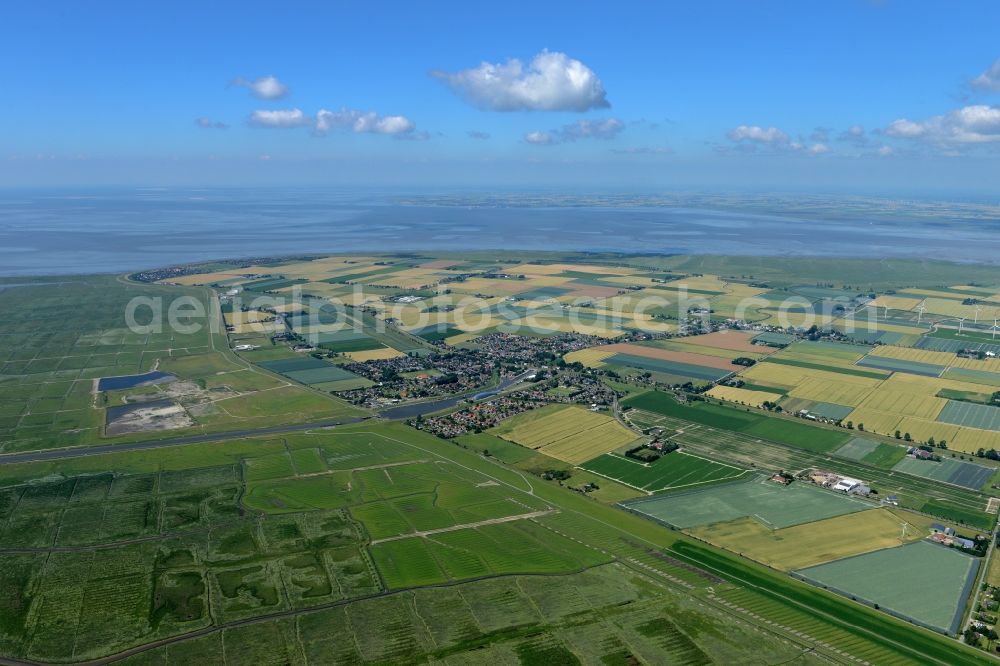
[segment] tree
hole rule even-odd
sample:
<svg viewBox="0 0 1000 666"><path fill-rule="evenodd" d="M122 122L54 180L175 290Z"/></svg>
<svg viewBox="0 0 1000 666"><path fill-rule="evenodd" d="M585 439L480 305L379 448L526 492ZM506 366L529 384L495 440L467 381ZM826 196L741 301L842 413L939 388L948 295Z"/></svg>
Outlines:
<svg viewBox="0 0 1000 666"><path fill-rule="evenodd" d="M895 433L895 437L896 439L900 439L901 437L901 432L898 430L896 430Z"/></svg>
<svg viewBox="0 0 1000 666"><path fill-rule="evenodd" d="M858 424L858 429L859 431L863 431L865 430L863 422Z"/></svg>
<svg viewBox="0 0 1000 666"><path fill-rule="evenodd" d="M909 432L906 432L903 437L904 440L908 442L911 442L912 440L911 436Z"/></svg>
<svg viewBox="0 0 1000 666"><path fill-rule="evenodd" d="M849 429L853 429L854 427L853 421L850 421L850 419L847 423L847 428Z"/></svg>
<svg viewBox="0 0 1000 666"><path fill-rule="evenodd" d="M935 439L932 435L927 441L927 444L932 447L935 446Z"/></svg>

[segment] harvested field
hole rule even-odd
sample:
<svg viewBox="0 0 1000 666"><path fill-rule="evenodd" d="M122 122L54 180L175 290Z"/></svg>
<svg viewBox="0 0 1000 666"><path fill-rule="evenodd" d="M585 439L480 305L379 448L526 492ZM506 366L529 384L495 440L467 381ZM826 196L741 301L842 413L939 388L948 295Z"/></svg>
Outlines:
<svg viewBox="0 0 1000 666"><path fill-rule="evenodd" d="M705 541L778 569L788 571L895 546L924 538L933 519L914 513L879 508L852 513L780 529L769 529L760 522L751 518L741 518L730 522L714 524L689 530L693 535ZM904 522L906 526L905 537L902 528Z"/></svg>

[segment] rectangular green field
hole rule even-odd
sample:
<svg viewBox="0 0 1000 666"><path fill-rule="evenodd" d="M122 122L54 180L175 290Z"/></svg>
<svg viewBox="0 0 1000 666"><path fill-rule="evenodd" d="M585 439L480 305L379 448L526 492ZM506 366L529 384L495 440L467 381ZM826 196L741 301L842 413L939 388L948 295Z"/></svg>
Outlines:
<svg viewBox="0 0 1000 666"><path fill-rule="evenodd" d="M898 462L906 455L905 447L887 444L861 437L855 437L834 452L837 456L881 467L890 467Z"/></svg>
<svg viewBox="0 0 1000 666"><path fill-rule="evenodd" d="M949 400L937 417L936 421L978 429L1000 431L1000 407Z"/></svg>
<svg viewBox="0 0 1000 666"><path fill-rule="evenodd" d="M309 369L292 371L283 373L286 376L294 380L307 385L358 379L358 377L352 373L339 367L327 364L325 367L320 367Z"/></svg>
<svg viewBox="0 0 1000 666"><path fill-rule="evenodd" d="M975 490L981 489L990 479L996 468L948 458L944 458L939 462L920 460L910 457L905 457L894 466L892 470L945 482Z"/></svg>
<svg viewBox="0 0 1000 666"><path fill-rule="evenodd" d="M857 365L866 367L931 377L940 377L945 370L946 366L934 364L911 361L889 357L879 356L867 356L857 362Z"/></svg>
<svg viewBox="0 0 1000 666"><path fill-rule="evenodd" d="M861 599L941 631L946 631L953 635L958 632L966 600L974 584L978 568L978 559L953 549L926 541L920 541L908 545L885 549L801 570L796 573L804 579L850 597Z"/></svg>
<svg viewBox="0 0 1000 666"><path fill-rule="evenodd" d="M763 479L715 486L704 489L665 495L625 503L630 510L682 529L747 517L754 518L772 530L869 509L874 505L855 498L801 483L785 486Z"/></svg>
<svg viewBox="0 0 1000 666"><path fill-rule="evenodd" d="M641 490L653 492L706 485L728 480L738 479L751 473L746 470L682 452L677 451L666 455L651 463L645 464L636 460L613 454L606 454L582 464L581 468Z"/></svg>
<svg viewBox="0 0 1000 666"><path fill-rule="evenodd" d="M848 440L850 435L845 432L813 426L793 420L764 417L762 421L743 430L744 433L790 445L799 448L822 452L832 451L840 446Z"/></svg>
<svg viewBox="0 0 1000 666"><path fill-rule="evenodd" d="M828 372L875 379L884 379L887 375L884 373L861 370L856 368L824 364L792 358L783 358L772 356L764 359L764 362L817 370Z"/></svg>
<svg viewBox="0 0 1000 666"><path fill-rule="evenodd" d="M950 368L943 374L943 378L979 384L987 386L1000 388L1000 373L996 373L987 371L958 368Z"/></svg>

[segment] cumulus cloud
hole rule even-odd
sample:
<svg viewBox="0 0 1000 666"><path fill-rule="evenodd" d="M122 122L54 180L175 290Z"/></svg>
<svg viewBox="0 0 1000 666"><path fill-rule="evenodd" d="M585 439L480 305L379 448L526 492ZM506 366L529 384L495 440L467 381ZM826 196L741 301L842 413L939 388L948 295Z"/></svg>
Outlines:
<svg viewBox="0 0 1000 666"><path fill-rule="evenodd" d="M895 151L891 146L886 145L882 145L876 151L878 155L884 157L893 155Z"/></svg>
<svg viewBox="0 0 1000 666"><path fill-rule="evenodd" d="M203 129L228 129L228 125L220 121L214 121L207 117L200 117L195 120L195 125Z"/></svg>
<svg viewBox="0 0 1000 666"><path fill-rule="evenodd" d="M242 87L249 89L253 95L261 99L270 100L280 99L286 96L289 91L288 87L280 81L275 76L264 76L252 80L248 80L243 78L238 78L232 81L231 85Z"/></svg>
<svg viewBox="0 0 1000 666"><path fill-rule="evenodd" d="M886 135L896 138L922 142L950 149L971 147L1000 141L1000 107L984 105L970 105L939 115L916 121L904 118L893 121L883 130Z"/></svg>
<svg viewBox="0 0 1000 666"><path fill-rule="evenodd" d="M542 50L526 67L519 59L510 59L505 63L482 62L479 66L455 72L433 71L431 75L443 81L466 101L481 109L497 111L583 111L610 106L602 83L594 71L578 60L571 58L564 53Z"/></svg>
<svg viewBox="0 0 1000 666"><path fill-rule="evenodd" d="M792 140L787 133L773 126L765 128L758 126L740 125L730 130L726 136L740 150L754 152L759 147L770 149L776 152L788 152L803 153L811 155L820 155L830 151L829 147L823 142L815 141L810 145L806 144L803 139Z"/></svg>
<svg viewBox="0 0 1000 666"><path fill-rule="evenodd" d="M539 131L529 133L525 137L525 141L538 145L552 145L558 143L563 143L586 139L601 139L606 140L615 138L625 127L625 123L616 118L608 118L596 120L579 120L556 129L545 132Z"/></svg>
<svg viewBox="0 0 1000 666"><path fill-rule="evenodd" d="M479 140L487 140L491 138L491 134L487 132L475 130L471 130L467 132L468 137Z"/></svg>
<svg viewBox="0 0 1000 666"><path fill-rule="evenodd" d="M524 138L527 143L538 145L551 145L557 143L556 139L550 132L533 131L526 134Z"/></svg>
<svg viewBox="0 0 1000 666"><path fill-rule="evenodd" d="M389 135L399 138L425 139L430 137L424 132L416 132L414 122L402 115L383 116L371 111L366 112L345 108L335 111L320 109L314 117L306 114L301 110L296 108L283 110L256 110L248 117L248 122L251 126L268 128L295 128L306 127L311 128L314 134L321 136L335 130L340 130L353 132Z"/></svg>
<svg viewBox="0 0 1000 666"><path fill-rule="evenodd" d="M298 108L283 110L257 110L252 113L247 121L251 126L273 128L292 128L309 126L313 124L313 120Z"/></svg>
<svg viewBox="0 0 1000 666"><path fill-rule="evenodd" d="M764 128L756 126L741 125L727 132L727 137L732 141L737 143L746 142L774 146L785 144L789 143L789 138L786 133L775 127Z"/></svg>
<svg viewBox="0 0 1000 666"><path fill-rule="evenodd" d="M1000 58L998 58L987 70L971 81L972 87L984 90L996 91L1000 91Z"/></svg>
<svg viewBox="0 0 1000 666"><path fill-rule="evenodd" d="M347 129L356 133L370 133L392 135L401 135L413 132L416 124L404 116L399 115L387 116L381 116L373 112L363 112L352 109L342 108L338 111L331 111L323 109L317 112L315 127L317 133L324 134L333 129Z"/></svg>

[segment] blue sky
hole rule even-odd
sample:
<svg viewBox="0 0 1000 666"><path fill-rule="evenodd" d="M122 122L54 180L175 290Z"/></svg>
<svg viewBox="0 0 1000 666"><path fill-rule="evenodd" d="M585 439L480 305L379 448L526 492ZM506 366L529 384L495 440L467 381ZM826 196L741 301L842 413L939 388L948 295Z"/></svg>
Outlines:
<svg viewBox="0 0 1000 666"><path fill-rule="evenodd" d="M558 3L203 3L22 3L4 8L1 29L0 179L10 185L173 184L304 184L469 187L845 190L853 191L990 193L1000 175L1000 32L1000 4L844 0L840 2Z"/></svg>

